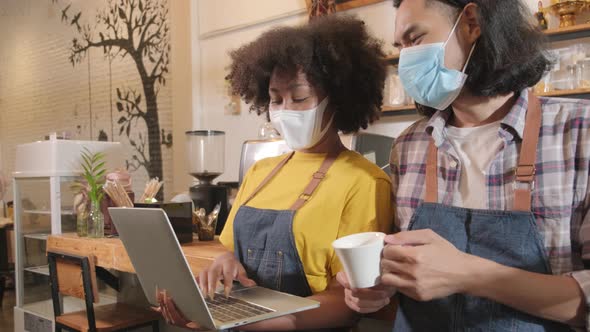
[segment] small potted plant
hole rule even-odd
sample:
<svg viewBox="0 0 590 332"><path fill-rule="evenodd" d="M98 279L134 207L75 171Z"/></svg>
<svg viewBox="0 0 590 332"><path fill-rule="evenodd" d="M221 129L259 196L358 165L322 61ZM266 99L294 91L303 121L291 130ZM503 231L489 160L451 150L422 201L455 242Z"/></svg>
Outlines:
<svg viewBox="0 0 590 332"><path fill-rule="evenodd" d="M103 152L92 153L85 147L81 156L83 161L82 161L81 165L84 171L83 175L85 182L84 187L90 208L88 209L87 218L87 236L90 237L99 238L104 237L104 217L101 211L101 204L104 194L103 187L105 180L106 169L104 160L105 156Z"/></svg>

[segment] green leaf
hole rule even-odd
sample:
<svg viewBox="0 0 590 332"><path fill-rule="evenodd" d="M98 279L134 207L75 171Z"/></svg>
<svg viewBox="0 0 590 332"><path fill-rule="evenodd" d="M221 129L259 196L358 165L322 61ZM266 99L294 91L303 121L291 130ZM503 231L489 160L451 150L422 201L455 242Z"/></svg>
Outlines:
<svg viewBox="0 0 590 332"><path fill-rule="evenodd" d="M90 159L91 155L85 147L83 152L82 150L81 156L86 164L87 165L91 164L90 163Z"/></svg>
<svg viewBox="0 0 590 332"><path fill-rule="evenodd" d="M95 163L104 157L104 154L101 152L99 152L97 153L93 155L92 154L92 159L91 159L93 163Z"/></svg>
<svg viewBox="0 0 590 332"><path fill-rule="evenodd" d="M102 177L106 174L107 170L105 169L102 170L95 175L96 178L101 180L99 181L102 182L103 182L102 179L103 181Z"/></svg>
<svg viewBox="0 0 590 332"><path fill-rule="evenodd" d="M89 199L92 201L90 202L95 202L97 201L96 192L95 194L92 190L90 193L89 191Z"/></svg>
<svg viewBox="0 0 590 332"><path fill-rule="evenodd" d="M126 122L127 120L127 118L123 116L118 120L118 124L122 124Z"/></svg>
<svg viewBox="0 0 590 332"><path fill-rule="evenodd" d="M84 175L90 175L90 172L86 165L82 164L81 165L84 171Z"/></svg>
<svg viewBox="0 0 590 332"><path fill-rule="evenodd" d="M103 161L99 163L94 166L93 171L93 172L97 172L98 171L103 170L106 162L104 161Z"/></svg>
<svg viewBox="0 0 590 332"><path fill-rule="evenodd" d="M89 174L85 174L84 177L89 184L90 182L92 179L92 178Z"/></svg>
<svg viewBox="0 0 590 332"><path fill-rule="evenodd" d="M123 109L123 104L121 102L117 102L116 105L116 106L118 110L118 112L122 112L124 108Z"/></svg>
<svg viewBox="0 0 590 332"><path fill-rule="evenodd" d="M100 153L96 153L98 154L93 155L92 160L93 166L94 166L104 158L104 156Z"/></svg>

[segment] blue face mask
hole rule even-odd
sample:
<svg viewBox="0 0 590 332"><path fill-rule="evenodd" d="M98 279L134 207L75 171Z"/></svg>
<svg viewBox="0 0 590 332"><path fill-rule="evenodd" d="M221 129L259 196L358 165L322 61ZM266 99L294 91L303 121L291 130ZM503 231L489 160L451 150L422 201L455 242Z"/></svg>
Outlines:
<svg viewBox="0 0 590 332"><path fill-rule="evenodd" d="M440 110L448 108L456 99L460 93L467 79L467 75L464 73L473 52L476 44L474 44L464 67L462 71L446 68L444 64L445 54L445 47L453 34L461 18L463 13L461 13L451 31L450 35L444 43L437 43L421 45L413 47L405 48L401 51L399 65L399 73L400 79L407 93L419 104Z"/></svg>

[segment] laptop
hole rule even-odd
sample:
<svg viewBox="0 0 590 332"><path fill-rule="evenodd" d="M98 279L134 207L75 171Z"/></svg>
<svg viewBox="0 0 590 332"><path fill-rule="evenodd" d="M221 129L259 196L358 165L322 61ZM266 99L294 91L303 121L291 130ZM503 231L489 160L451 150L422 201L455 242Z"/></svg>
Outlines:
<svg viewBox="0 0 590 332"><path fill-rule="evenodd" d="M204 297L190 269L185 256L164 210L157 208L108 208L109 212L135 270L144 292L151 305L158 306L156 298L156 289L165 289L175 302L180 311L189 319L197 323L202 327L214 330L227 329L289 314L319 307L319 302L261 287L234 287L228 299L220 293L216 294L213 300Z"/></svg>

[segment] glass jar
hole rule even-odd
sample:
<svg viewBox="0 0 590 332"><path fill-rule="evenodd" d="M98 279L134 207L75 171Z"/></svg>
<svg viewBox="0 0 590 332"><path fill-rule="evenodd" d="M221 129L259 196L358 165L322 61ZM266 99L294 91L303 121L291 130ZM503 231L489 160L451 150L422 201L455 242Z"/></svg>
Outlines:
<svg viewBox="0 0 590 332"><path fill-rule="evenodd" d="M590 58L586 58L581 60L580 60L577 65L577 74L578 88L583 89L589 89L590 87Z"/></svg>
<svg viewBox="0 0 590 332"><path fill-rule="evenodd" d="M387 86L386 96L386 100L385 104L391 106L398 106L405 105L407 101L407 96L404 89L400 79L397 67L391 66L388 69L386 86Z"/></svg>
<svg viewBox="0 0 590 332"><path fill-rule="evenodd" d="M87 221L88 237L95 238L100 238L104 237L104 217L102 213L100 208L100 204L96 202L92 202L91 205L90 212L89 210Z"/></svg>
<svg viewBox="0 0 590 332"><path fill-rule="evenodd" d="M265 122L259 127L258 134L258 138L262 140L266 140L280 138L280 135L276 128L275 129L271 122Z"/></svg>
<svg viewBox="0 0 590 332"><path fill-rule="evenodd" d="M78 211L76 216L77 220L76 229L77 235L80 237L84 237L88 236L88 220L89 216L87 211L86 209L82 209Z"/></svg>

